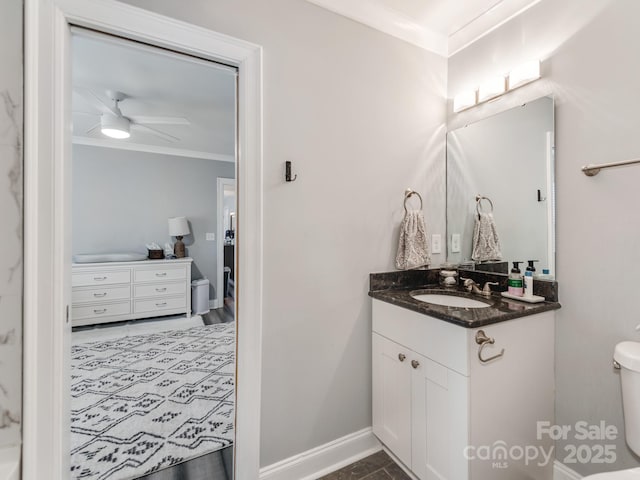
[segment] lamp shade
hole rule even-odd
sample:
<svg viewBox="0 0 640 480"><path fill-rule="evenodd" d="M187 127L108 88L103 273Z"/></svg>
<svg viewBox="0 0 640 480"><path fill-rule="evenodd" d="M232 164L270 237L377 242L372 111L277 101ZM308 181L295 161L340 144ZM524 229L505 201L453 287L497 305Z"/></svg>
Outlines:
<svg viewBox="0 0 640 480"><path fill-rule="evenodd" d="M190 233L188 222L186 217L173 217L168 219L169 231L170 236L184 236Z"/></svg>

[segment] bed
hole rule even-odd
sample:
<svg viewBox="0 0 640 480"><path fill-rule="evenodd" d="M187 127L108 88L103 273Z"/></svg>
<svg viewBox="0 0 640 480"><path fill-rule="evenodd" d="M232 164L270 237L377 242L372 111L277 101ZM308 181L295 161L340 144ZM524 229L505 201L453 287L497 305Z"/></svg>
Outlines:
<svg viewBox="0 0 640 480"><path fill-rule="evenodd" d="M234 438L235 328L232 322L86 342L86 338L72 344L71 409L71 479L131 479L147 475L230 446Z"/></svg>

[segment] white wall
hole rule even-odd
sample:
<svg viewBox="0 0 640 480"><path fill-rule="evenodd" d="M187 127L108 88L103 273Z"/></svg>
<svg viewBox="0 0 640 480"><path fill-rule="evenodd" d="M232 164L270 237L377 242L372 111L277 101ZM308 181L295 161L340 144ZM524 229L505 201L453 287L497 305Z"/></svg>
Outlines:
<svg viewBox="0 0 640 480"><path fill-rule="evenodd" d="M262 45L264 49L264 254L265 290L264 302L261 466L266 466L371 425L371 397L370 300L367 296L369 272L392 270L405 187L412 187L424 196L426 217L432 231L444 234L445 214L444 137L446 60L301 0L198 0L187 3L168 0L127 0L133 4ZM293 183L284 183L284 161L291 160L298 179ZM433 256L437 264L445 255Z"/></svg>
<svg viewBox="0 0 640 480"><path fill-rule="evenodd" d="M173 244L175 240L168 232L168 217L186 216L190 225L190 234L184 237L188 255L193 258L192 278L208 278L210 282L210 300L217 298L217 292L223 293L217 286L217 257L216 242L204 239L207 232L217 233L217 177L235 178L235 163L96 147L73 145L72 250L74 254L90 253L131 252L147 253L145 244L155 242L162 247L168 242Z"/></svg>
<svg viewBox="0 0 640 480"><path fill-rule="evenodd" d="M616 447L617 461L614 465L589 463L568 465L582 475L640 465L639 459L625 446L619 377L610 364L615 344L624 339L640 339L634 328L638 323L636 270L640 264L640 228L637 193L640 182L640 166L607 170L590 179L579 170L583 165L636 158L640 153L640 137L637 133L640 107L640 62L638 58L640 3L635 0L564 0L543 0L527 12L451 58L449 62L449 99L473 82L506 71L511 67L532 58L542 58L544 79L505 96L498 101L449 118L452 127L551 92L556 98L557 271L563 308L557 312L556 367L556 422L573 426L580 419L596 425L601 421L618 426L620 434L615 443ZM570 435L568 440L557 444L556 456L563 461L567 444L582 444Z"/></svg>
<svg viewBox="0 0 640 480"><path fill-rule="evenodd" d="M20 443L21 390L22 336L22 257L22 202L23 86L22 61L22 0L3 0L0 4L0 243L2 250L0 257L0 415L4 421L8 415L14 420L7 425L0 425L0 447Z"/></svg>

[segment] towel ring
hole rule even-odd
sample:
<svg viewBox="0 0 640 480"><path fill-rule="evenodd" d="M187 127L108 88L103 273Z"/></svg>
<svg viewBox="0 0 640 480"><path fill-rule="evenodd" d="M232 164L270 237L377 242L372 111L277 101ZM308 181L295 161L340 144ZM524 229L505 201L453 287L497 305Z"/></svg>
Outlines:
<svg viewBox="0 0 640 480"><path fill-rule="evenodd" d="M491 209L489 213L493 213L494 207L492 202L491 199L485 196L477 195L476 198L476 210L478 214L479 215L484 212L484 211L481 204L482 200L486 200L489 202Z"/></svg>
<svg viewBox="0 0 640 480"><path fill-rule="evenodd" d="M421 196L418 192L414 191L410 188L407 188L405 191L404 207L405 213L406 214L408 213L407 208L407 200L412 196L416 194L420 201L420 210L422 210L423 206L423 201Z"/></svg>

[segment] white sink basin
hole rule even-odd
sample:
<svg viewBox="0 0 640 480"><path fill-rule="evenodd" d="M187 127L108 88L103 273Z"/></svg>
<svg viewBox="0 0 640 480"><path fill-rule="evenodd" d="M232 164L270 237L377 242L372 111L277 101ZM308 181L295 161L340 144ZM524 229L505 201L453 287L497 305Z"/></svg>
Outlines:
<svg viewBox="0 0 640 480"><path fill-rule="evenodd" d="M435 293L418 293L420 294L410 295L416 300L428 303L444 306L466 308L484 308L489 307L492 305L482 301L454 295L447 295Z"/></svg>

